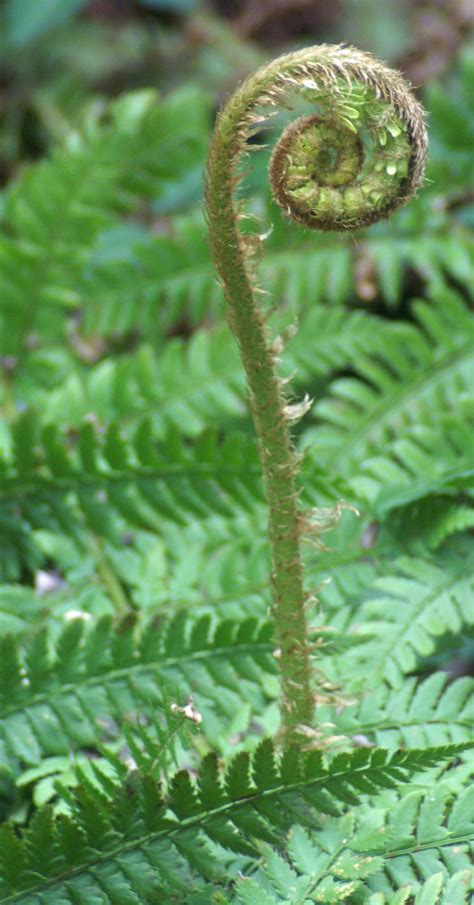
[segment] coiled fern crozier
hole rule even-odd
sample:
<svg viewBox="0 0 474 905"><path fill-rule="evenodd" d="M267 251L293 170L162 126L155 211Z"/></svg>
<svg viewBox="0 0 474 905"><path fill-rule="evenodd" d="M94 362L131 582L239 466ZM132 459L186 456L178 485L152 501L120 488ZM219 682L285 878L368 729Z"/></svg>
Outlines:
<svg viewBox="0 0 474 905"><path fill-rule="evenodd" d="M269 513L269 534L272 557L272 596L281 678L281 711L283 732L291 735L312 724L315 701L306 610L309 598L304 589L300 544L302 535L319 527L298 507L296 477L298 457L292 445L289 425L305 413L309 403L289 404L274 365L282 344L268 339L263 311L259 308L252 256L260 240L241 232L240 222L244 215L235 191L243 175L239 165L247 151L249 138L264 125L279 103L286 109L294 96L311 104L315 110L287 127L274 149L269 170L273 196L286 215L308 228L326 230L357 229L389 216L396 208L408 201L422 182L427 146L423 112L401 75L353 47L320 45L282 56L248 77L220 112L209 153L206 186L206 201L213 258L227 303L228 319L239 346L247 376L252 413L258 438Z"/></svg>

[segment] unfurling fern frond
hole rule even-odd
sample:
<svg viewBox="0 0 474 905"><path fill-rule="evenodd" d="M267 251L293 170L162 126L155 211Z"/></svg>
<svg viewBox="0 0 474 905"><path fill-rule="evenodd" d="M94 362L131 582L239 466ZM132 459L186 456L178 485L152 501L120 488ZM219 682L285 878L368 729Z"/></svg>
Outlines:
<svg viewBox="0 0 474 905"><path fill-rule="evenodd" d="M149 718L157 708L163 710L168 688L170 699L180 705L192 696L203 716L202 730L211 743L223 746L240 707L244 709L248 723L252 714L261 713L277 692L274 676L276 670L270 624L251 619L240 622L229 620L215 624L209 616L194 621L182 614L161 624L147 623L138 629L129 621L114 629L109 618L88 629L81 618L70 620L56 640L43 630L28 642L17 645L6 636L1 643L0 670L0 760L11 766L38 764L41 758L97 746L104 738L116 736L123 721Z"/></svg>
<svg viewBox="0 0 474 905"><path fill-rule="evenodd" d="M337 905L466 905L474 882L472 870L472 680L461 673L473 626L474 557L466 536L474 524L472 452L472 315L465 302L467 229L433 189L422 190L410 209L351 242L329 235L384 220L420 187L427 147L423 111L401 76L355 48L321 46L286 55L245 80L218 116L205 179L210 246L201 211L182 209L197 200L207 135L209 102L194 89L158 102L154 92L135 92L99 110L47 161L31 167L4 196L0 245L0 406L7 422L0 429L0 578L26 585L0 588L0 818L14 817L0 829L0 899L3 905ZM308 108L277 142L270 164L273 201L243 200L247 154L260 147L260 133ZM358 310L358 300L396 304L403 299L397 320ZM299 223L325 231L310 239L276 215L275 202ZM407 267L427 286L426 299L409 302ZM314 395L312 428L291 434ZM319 540L346 507L361 516L345 513L325 546ZM301 404L287 391L291 381L309 392ZM440 671L455 646L456 677ZM238 344L223 327L225 309ZM259 447L248 434L252 414Z"/></svg>
<svg viewBox="0 0 474 905"><path fill-rule="evenodd" d="M97 770L94 782L84 778L83 785L67 797L70 815L54 819L48 807L39 813L22 840L7 825L0 833L0 891L5 905L29 905L41 900L44 905L59 901L73 905L88 905L99 894L108 902L156 900L161 895L176 896L177 901L186 902L186 889L199 889L200 879L227 880L223 867L222 849L253 859L258 853L258 841L277 845L295 822L311 827L318 821L317 813L337 813L341 802L356 805L361 794L384 788L395 788L413 773L455 756L463 749L458 746L388 754L385 750L360 750L351 755L338 755L327 769L319 752L303 755L290 748L278 763L270 739L260 743L252 759L244 752L236 756L222 776L214 754L204 758L194 784L186 771L175 775L164 797L148 773L128 770L115 756L111 762L118 777L114 780Z"/></svg>

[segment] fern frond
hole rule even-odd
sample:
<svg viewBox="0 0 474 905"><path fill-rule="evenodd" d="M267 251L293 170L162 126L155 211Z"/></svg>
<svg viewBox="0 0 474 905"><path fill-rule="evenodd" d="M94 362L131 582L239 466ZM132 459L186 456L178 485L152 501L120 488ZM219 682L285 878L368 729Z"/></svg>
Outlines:
<svg viewBox="0 0 474 905"><path fill-rule="evenodd" d="M363 474L353 481L354 492L371 501L374 513L378 518L386 518L389 513L430 497L445 495L455 497L463 492L468 493L473 489L474 482L470 444L474 427L474 419L467 400L460 407L459 416L440 416L436 429L422 424L413 426L400 440L395 440L390 449L390 457L382 455L363 463Z"/></svg>
<svg viewBox="0 0 474 905"><path fill-rule="evenodd" d="M433 210L433 200L429 195L415 200L412 210L401 212L398 227L387 225L382 236L375 234L362 240L360 250L361 257L369 274L370 286L374 295L375 285L379 290L382 297L392 307L401 300L407 270L412 269L431 288L443 285L449 276L469 291L470 247L471 243L468 229L451 218L445 211L436 216Z"/></svg>
<svg viewBox="0 0 474 905"><path fill-rule="evenodd" d="M102 336L125 334L133 328L146 336L155 334L157 329L156 307L157 299L163 303L158 310L158 325L161 334L178 320L183 319L193 325L213 317L221 311L222 301L221 289L217 285L206 239L206 228L202 214L199 210L174 219L169 233L162 236L131 236L126 249L127 261L106 261L96 254L78 290L84 301L85 317L81 328L86 335L97 334ZM304 316L306 298L310 291L313 304L323 299L328 294L335 306L345 301L351 287L352 267L352 252L337 240L321 237L321 243L296 244L287 231L276 245L273 236L261 269L264 284L273 297L282 299Z"/></svg>
<svg viewBox="0 0 474 905"><path fill-rule="evenodd" d="M76 289L84 311L81 333L85 335L118 336L137 331L144 336L161 335L181 318L193 326L218 315L222 304L221 291L216 283L205 237L206 229L200 211L173 218L171 230L160 237L134 232L122 240L122 256L96 252ZM285 222L276 223L272 216L274 230L265 245L266 253L259 269L262 281L271 296L287 307L303 321L319 308L325 311L328 319L323 325L323 336L331 329L332 309L338 310L350 295L357 266L352 246L339 238L321 235L317 244L295 235ZM413 228L405 239L389 228L386 237L372 236L361 242L359 256L369 260L370 279L379 282L383 296L393 303L399 299L404 271L409 264L426 276L428 260L439 280L445 268L460 282L469 284L467 231L459 230L459 236L449 238L442 230L433 231L432 205L425 213L424 224L428 236L419 236L419 230ZM377 340L375 330L367 333L370 348ZM375 323L376 319L359 311L356 317ZM315 331L312 338L319 342L319 333ZM157 300L162 301L157 317ZM319 356L314 356L312 367L316 365ZM344 323L344 332L350 329L349 323ZM329 309L323 304L328 300L332 303ZM348 321L355 315L345 312ZM383 329L385 322L378 319L379 326Z"/></svg>
<svg viewBox="0 0 474 905"><path fill-rule="evenodd" d="M66 426L79 426L92 411L102 424L120 420L122 428L130 430L145 416L150 419L156 436L163 436L171 427L184 436L196 436L217 420L241 418L247 412L244 404L245 380L235 343L224 325L211 331L202 330L195 333L187 343L175 338L168 340L157 355L149 345L140 345L136 351L123 357L107 358L87 370L76 368L62 385L47 391L48 407L44 421ZM31 393L36 409L41 408L43 393Z"/></svg>
<svg viewBox="0 0 474 905"><path fill-rule="evenodd" d="M385 863L383 872L369 879L369 886L375 890L389 894L395 892L405 885L410 885L414 891L418 889L421 881L437 875L438 880L431 892L456 891L458 898L452 898L453 904L468 902L471 885L474 881L474 872L472 868L472 856L474 849L473 789L468 787L454 798L448 785L441 783L425 793L418 791L410 792L389 810L383 813L381 822L364 832L363 822L357 834L354 849L361 851L382 851Z"/></svg>
<svg viewBox="0 0 474 905"><path fill-rule="evenodd" d="M242 875L236 881L236 902L240 905L295 905L305 901L333 903L353 901L352 896L370 874L379 870L383 864L382 858L372 855L361 855L350 850L345 844L353 829L351 817L331 822L331 826L337 829L329 842L329 833L323 829L318 843L302 826L295 826L290 832L284 857L266 843L261 847L262 859L257 875L253 877Z"/></svg>
<svg viewBox="0 0 474 905"><path fill-rule="evenodd" d="M44 600L27 587L6 584L0 586L0 636L11 635L19 635L44 618L47 613L47 606Z"/></svg>
<svg viewBox="0 0 474 905"><path fill-rule="evenodd" d="M57 386L43 388L40 381L27 389L30 403L40 410L47 396L46 419L57 424L78 425L92 410L101 421L121 420L123 426L130 425L145 414L152 419L156 431L160 436L171 423L183 435L195 435L209 425L210 420L247 417L244 374L235 342L225 326L197 330L187 342L174 338L161 345L159 357L148 344L140 344L137 350L121 357L108 357L89 368L78 364L70 368L66 381L59 372ZM294 373L295 384L317 380L322 390L333 371L346 368L370 349L374 354L383 345L386 331L390 324L361 311L348 312L340 307L330 309L315 307L304 314L285 355L285 372ZM139 330L144 308L142 297L137 297L137 311L129 296L134 330ZM118 293L120 311L110 315L116 336L120 334L122 316L128 305ZM109 300L116 298L107 279L105 285ZM99 305L103 316L107 318L107 302ZM196 290L194 278L188 290L195 297ZM272 328L278 331L281 318L277 317ZM172 295L163 307L169 313ZM151 323L145 335L154 335ZM114 265L114 273L117 280L120 269ZM153 279L150 293L157 292ZM184 275L179 264L180 279ZM156 319L156 303L152 308Z"/></svg>
<svg viewBox="0 0 474 905"><path fill-rule="evenodd" d="M368 598L352 613L352 633L365 642L354 648L353 655L360 664L370 662L370 675L384 676L388 683L397 688L402 684L403 677L416 669L419 659L431 655L435 651L438 638L449 633L459 633L463 627L473 625L474 615L472 604L474 587L473 567L474 561L473 550L460 545L458 550L446 550L435 563L419 559L401 558L395 563L396 571L390 576L375 579Z"/></svg>
<svg viewBox="0 0 474 905"><path fill-rule="evenodd" d="M42 430L34 413L26 413L14 426L11 461L0 465L0 491L7 541L17 527L19 556L29 562L30 547L34 544L33 529L39 528L62 533L73 539L80 548L86 546L82 532L88 528L97 536L111 540L118 547L123 546L123 535L133 527L157 532L166 520L185 526L191 518L202 519L221 514L232 518L243 512L254 512L263 498L256 449L244 436L228 435L221 445L213 433L203 434L192 448L185 446L174 431L158 445L154 440L150 422L147 418L139 424L131 442L121 436L118 425L111 424L104 435L96 431L89 420L75 435L63 436L51 425Z"/></svg>
<svg viewBox="0 0 474 905"><path fill-rule="evenodd" d="M389 222L376 224L369 232L360 232L356 248L349 238L320 236L316 244L309 236L296 236L290 224L276 215L273 204L269 201L264 212L262 232L272 224L272 233L265 242L265 256L258 268L263 283L272 294L293 310L303 313L308 305L329 302L335 305L347 302L355 291L364 302L381 298L393 308L401 301L408 268L430 286L439 286L450 277L470 291L470 230L447 209L435 208L433 195L426 186L419 197L411 201L409 208L398 212ZM433 184L439 186L446 183L452 168L446 168Z"/></svg>
<svg viewBox="0 0 474 905"><path fill-rule="evenodd" d="M5 210L6 229L0 245L0 286L2 291L1 354L20 356L32 341L58 341L64 333L66 315L80 305L80 296L77 291L87 257L99 233L113 224L118 215L130 209L139 197L158 197L171 176L178 177L205 147L205 128L197 133L189 130L188 122L196 122L196 96L176 95L159 106L154 91L141 91L123 97L111 104L107 116L88 123L83 132L70 135L67 147L55 150L50 159L31 168L8 194Z"/></svg>
<svg viewBox="0 0 474 905"><path fill-rule="evenodd" d="M434 875L419 887L414 895L412 884L406 885L393 894L374 893L366 899L360 900L369 905L469 905L469 900L472 887L472 873L469 869L459 871L445 880L441 872Z"/></svg>
<svg viewBox="0 0 474 905"><path fill-rule="evenodd" d="M439 671L420 681L415 678L406 678L401 689L394 690L387 684L381 684L374 688L359 702L343 709L342 713L328 714L328 719L332 719L338 731L366 744L374 743L389 748L401 746L416 747L439 745L470 740L474 718L474 680L466 675L450 683L446 674ZM322 712L319 719L324 720Z"/></svg>
<svg viewBox="0 0 474 905"><path fill-rule="evenodd" d="M16 644L6 636L1 643L0 700L1 704L0 757L6 763L37 764L42 757L66 754L74 750L97 746L107 733L117 734L117 725L129 718L151 716L156 708L163 710L163 696L167 688L175 703L182 704L192 695L203 717L202 729L207 738L220 745L225 744L233 720L241 709L248 711L247 721L252 713L260 713L277 692L274 676L276 670L270 624L251 619L239 623L229 620L214 624L209 616L194 621L181 614L161 625L149 623L137 628L128 622L114 629L109 618L103 619L96 626L86 627L82 618L69 621L56 639L43 630L24 644Z"/></svg>
<svg viewBox="0 0 474 905"><path fill-rule="evenodd" d="M453 291L442 289L434 293L433 301L416 303L414 309L419 325L394 324L391 337L387 336L383 349L354 363L358 377L339 379L333 384L331 396L317 404L314 411L325 424L306 434L307 438L317 443L318 461L354 478L363 460L388 450L417 424L435 429L441 414L458 412L459 400L468 397L472 389L474 320L468 309Z"/></svg>
<svg viewBox="0 0 474 905"><path fill-rule="evenodd" d="M273 851L268 873L272 870L271 876L265 878L265 885L245 877L237 881L238 895L234 901L240 905L298 905L302 901L300 891L304 895L306 890L312 895L311 901L331 903L344 902L354 905L468 905L472 878L469 869L455 873L447 880L440 871L422 884L418 884L415 892L412 884L406 884L393 894L363 892L361 880L342 881L339 873L334 879L331 875L319 882L316 872L311 875L300 875ZM275 886L275 868L279 870L282 879L285 875L291 883L291 890L295 889L295 894L283 898L283 892L279 895L277 890L269 891L269 882ZM365 864L369 870L371 864L378 864L374 856L364 858L351 853L349 863L356 863L360 868L360 876ZM277 868L274 861L279 858Z"/></svg>
<svg viewBox="0 0 474 905"><path fill-rule="evenodd" d="M316 821L315 811L335 813L335 801L357 803L360 792L374 791L381 787L396 787L412 773L460 753L460 746L387 754L383 749L358 751L352 755L339 755L327 769L319 752L299 757L290 749L278 765L270 739L263 741L251 760L245 752L237 755L221 778L214 754L206 757L199 768L196 785L184 770L175 776L164 798L148 774L137 771L129 773L116 757L113 761L118 781L114 783L97 771L94 783L85 778L82 786L68 796L70 816L53 819L50 809L41 810L21 841L8 826L0 834L0 889L5 905L33 903L38 896L45 905L59 899L65 903L90 903L92 895L105 893L106 901L142 901L156 895L183 893L192 876L224 881L221 848L251 857L257 854L256 840L276 844L296 820L312 827Z"/></svg>
<svg viewBox="0 0 474 905"><path fill-rule="evenodd" d="M354 905L402 905L406 902L435 905L467 905L474 878L470 854L474 847L474 822L472 817L473 789L466 789L454 802L447 786L442 785L426 795L421 791L409 793L394 803L391 810L363 807L340 818L324 817L317 832L310 832L298 825L291 829L283 855L267 844L262 846L262 863L253 877L242 876L236 881L237 901L241 905L277 904L296 905L303 901L330 903L345 902Z"/></svg>
<svg viewBox="0 0 474 905"><path fill-rule="evenodd" d="M284 356L285 368L296 373L294 377L296 384L302 383L307 387L310 380L318 379L320 385L322 380L327 381L331 378L332 373L352 367L359 357L370 352L374 355L384 347L386 339L390 337L390 323L365 311L353 310L337 305L329 307L322 305L315 305L301 312L295 335L289 344Z"/></svg>
<svg viewBox="0 0 474 905"><path fill-rule="evenodd" d="M474 473L471 450L474 421L468 399L465 404L458 404L457 415L441 417L434 428L422 424L414 425L390 445L387 451L364 461L359 473L350 482L353 495L361 502L366 501L371 514L393 538L395 544L417 552L438 547L449 536L458 531L465 531L474 524Z"/></svg>
<svg viewBox="0 0 474 905"><path fill-rule="evenodd" d="M426 106L430 113L430 158L428 162L427 183L408 208L398 212L390 221L379 223L368 232L361 233L355 250L350 240L340 241L320 236L317 245L309 238L295 236L294 231L283 219L276 217L273 204L267 203L262 231L271 224L274 230L266 242L266 256L259 268L265 286L294 309L304 311L309 299L312 304L319 301L345 302L355 290L363 301L381 298L393 307L402 299L408 269L413 270L427 285L439 285L449 276L469 291L472 282L471 241L469 226L445 203L439 204L439 193L441 185L449 200L450 193L463 192L469 180L471 161L472 133L470 126L469 100L472 95L472 66L468 54L460 63L450 88L433 84L427 86Z"/></svg>
<svg viewBox="0 0 474 905"><path fill-rule="evenodd" d="M223 301L221 291L216 281L206 238L206 228L202 213L200 211L173 218L169 232L158 236L146 232L131 234L124 253L111 255L100 254L100 248L91 255L91 262L78 287L85 316L80 327L82 336L117 337L131 333L147 337L162 337L176 323L183 319L192 326L220 317Z"/></svg>
<svg viewBox="0 0 474 905"><path fill-rule="evenodd" d="M310 237L298 236L287 222L277 217L271 203L266 207L262 229L271 224L272 233L265 243L265 256L258 268L263 283L275 297L294 311L305 312L309 300L311 304L330 302L335 305L346 303L355 290L364 303L380 297L392 307L397 305L402 297L408 268L412 270L430 286L441 286L449 276L470 292L470 253L471 241L469 228L452 215L450 211L435 206L428 186L406 209L399 212L388 223L379 223L368 232L361 233L355 249L350 239L319 236L317 245ZM449 166L433 181L433 185L445 185L454 168Z"/></svg>

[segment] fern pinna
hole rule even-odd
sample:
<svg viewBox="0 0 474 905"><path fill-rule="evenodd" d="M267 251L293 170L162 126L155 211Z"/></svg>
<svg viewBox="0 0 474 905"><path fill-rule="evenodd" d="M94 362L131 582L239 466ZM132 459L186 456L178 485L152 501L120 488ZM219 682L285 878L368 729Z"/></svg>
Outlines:
<svg viewBox="0 0 474 905"><path fill-rule="evenodd" d="M1 402L6 418L0 434L0 818L0 899L20 905L178 903L185 905L301 905L312 902L370 905L467 905L474 883L472 868L473 685L464 664L472 655L472 379L472 318L465 301L464 226L448 228L449 204L434 216L429 183L391 229L382 223L421 186L426 146L422 110L400 76L354 48L320 46L279 58L250 77L221 111L209 150L205 204L220 287L215 282L200 209L174 212L158 235L143 216L144 201L157 208L188 167L202 167L209 103L193 89L158 102L152 92L132 92L92 119L46 162L33 167L7 192L1 253ZM397 306L406 260L429 284L398 318L346 307L360 256L368 259L383 298ZM274 199L241 199L242 157L257 149L264 130L275 144L269 165ZM251 438L245 383L237 349L222 317L222 297L244 361L259 446ZM272 126L279 105L303 113L275 142ZM323 231L316 242L278 216L276 205L301 225ZM297 403L285 390L290 378L319 401ZM362 234L356 246L345 237L382 217L381 231ZM259 236L245 220L257 210L266 220ZM257 281L281 302L277 310L267 307ZM294 445L288 431L308 411ZM182 318L191 337L173 335ZM268 545L265 501L271 513ZM298 312L298 330L287 323Z"/></svg>

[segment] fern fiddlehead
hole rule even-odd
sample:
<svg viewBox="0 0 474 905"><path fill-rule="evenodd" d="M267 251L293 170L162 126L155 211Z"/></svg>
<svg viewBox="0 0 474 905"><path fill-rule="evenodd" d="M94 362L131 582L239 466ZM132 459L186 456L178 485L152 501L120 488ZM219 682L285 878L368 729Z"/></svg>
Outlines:
<svg viewBox="0 0 474 905"><path fill-rule="evenodd" d="M292 93L312 105L312 112L288 126L273 152L269 170L273 196L288 216L307 227L325 230L346 230L365 226L387 216L411 197L422 182L427 143L423 112L402 77L368 55L350 47L320 45L280 57L251 75L239 88L220 112L209 152L206 185L206 203L213 259L227 303L228 319L239 346L247 376L251 408L258 438L269 513L269 534L272 556L272 597L281 675L281 710L283 731L293 735L298 726L312 724L314 708L311 667L311 645L308 634L300 539L310 522L298 508L296 478L298 459L291 442L289 424L304 414L307 404L291 405L285 397L282 380L275 374L275 361L280 348L267 337L263 313L257 302L252 254L259 241L240 232L241 206L234 193L242 175L239 165L252 132L274 113L279 101L285 108Z"/></svg>

